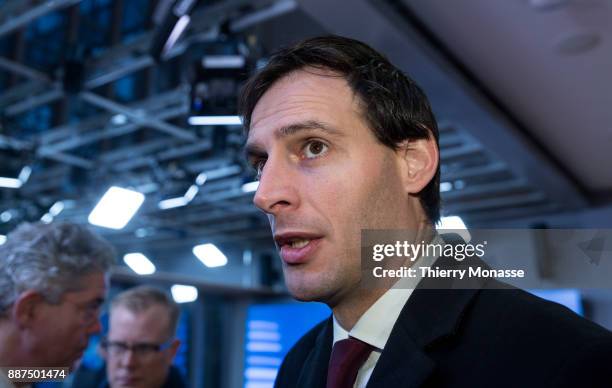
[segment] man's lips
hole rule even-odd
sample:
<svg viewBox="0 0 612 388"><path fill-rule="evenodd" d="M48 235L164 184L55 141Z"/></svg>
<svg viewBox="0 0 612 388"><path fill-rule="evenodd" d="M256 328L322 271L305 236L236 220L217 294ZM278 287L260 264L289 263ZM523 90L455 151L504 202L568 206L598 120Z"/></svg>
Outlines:
<svg viewBox="0 0 612 388"><path fill-rule="evenodd" d="M117 379L118 384L126 386L136 384L140 379L140 378L133 376L122 376Z"/></svg>
<svg viewBox="0 0 612 388"><path fill-rule="evenodd" d="M276 233L274 238L280 250L280 254L283 261L289 265L293 265L305 263L321 243L322 236L312 233L292 232Z"/></svg>

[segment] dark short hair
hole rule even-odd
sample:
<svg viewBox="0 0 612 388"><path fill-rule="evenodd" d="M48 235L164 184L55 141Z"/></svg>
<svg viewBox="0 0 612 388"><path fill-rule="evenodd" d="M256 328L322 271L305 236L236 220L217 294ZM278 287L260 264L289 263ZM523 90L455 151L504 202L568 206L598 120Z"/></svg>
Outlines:
<svg viewBox="0 0 612 388"><path fill-rule="evenodd" d="M246 132L250 129L252 112L260 99L275 82L295 71L306 68L330 70L341 75L362 102L362 113L379 142L395 150L405 140L425 139L433 137L438 145L439 139L437 124L426 95L414 81L390 63L388 59L367 45L359 41L344 37L330 35L307 39L291 47L282 49L274 54L263 68L247 81L242 90L239 102L239 110ZM433 178L418 195L422 206L430 221L434 223L440 219L440 163Z"/></svg>

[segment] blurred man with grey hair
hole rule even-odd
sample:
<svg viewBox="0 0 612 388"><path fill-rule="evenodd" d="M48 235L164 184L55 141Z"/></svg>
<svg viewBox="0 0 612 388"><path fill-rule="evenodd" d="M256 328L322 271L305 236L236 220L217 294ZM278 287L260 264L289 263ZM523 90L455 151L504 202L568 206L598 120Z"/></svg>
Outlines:
<svg viewBox="0 0 612 388"><path fill-rule="evenodd" d="M89 337L93 334L100 332L99 311L104 301L107 289L106 273L115 259L115 252L111 245L84 226L67 223L27 223L21 225L8 235L6 243L0 246L0 367L72 367L82 355L88 344ZM4 371L0 369L0 387L12 386Z"/></svg>
<svg viewBox="0 0 612 388"><path fill-rule="evenodd" d="M102 356L106 359L107 382L99 387L122 388L182 388L186 386L179 372L171 365L181 342L175 337L180 311L178 306L165 291L147 286L139 286L127 290L116 296L111 303L108 337L102 342Z"/></svg>

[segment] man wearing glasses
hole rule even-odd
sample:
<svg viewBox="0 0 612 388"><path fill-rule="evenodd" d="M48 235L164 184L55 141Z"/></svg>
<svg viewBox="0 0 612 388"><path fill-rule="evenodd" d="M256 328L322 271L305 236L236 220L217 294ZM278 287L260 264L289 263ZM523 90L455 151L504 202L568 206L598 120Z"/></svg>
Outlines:
<svg viewBox="0 0 612 388"><path fill-rule="evenodd" d="M179 372L172 367L172 362L177 352L180 342L175 336L179 315L179 308L164 291L145 286L140 286L128 290L116 296L111 303L108 337L102 342L101 352L106 361L106 367L108 383L104 383L100 387L121 388L180 388L185 386Z"/></svg>
<svg viewBox="0 0 612 388"><path fill-rule="evenodd" d="M27 368L42 367L71 369L87 347L90 335L100 332L99 311L105 298L107 286L106 272L114 261L115 253L109 244L83 226L66 223L43 224L38 223L21 225L8 235L6 243L0 246L0 388L27 385L8 378L11 368Z"/></svg>

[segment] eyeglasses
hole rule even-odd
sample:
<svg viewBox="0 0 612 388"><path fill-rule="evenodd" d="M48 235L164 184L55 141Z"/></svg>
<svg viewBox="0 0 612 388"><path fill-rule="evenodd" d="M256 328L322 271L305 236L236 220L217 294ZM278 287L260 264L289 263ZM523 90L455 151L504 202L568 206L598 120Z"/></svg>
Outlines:
<svg viewBox="0 0 612 388"><path fill-rule="evenodd" d="M121 356L130 350L135 355L139 357L148 357L168 349L172 345L173 339L160 344L154 343L134 343L130 344L125 342L117 341L109 341L108 339L104 339L101 343L102 348L111 355L116 356Z"/></svg>

